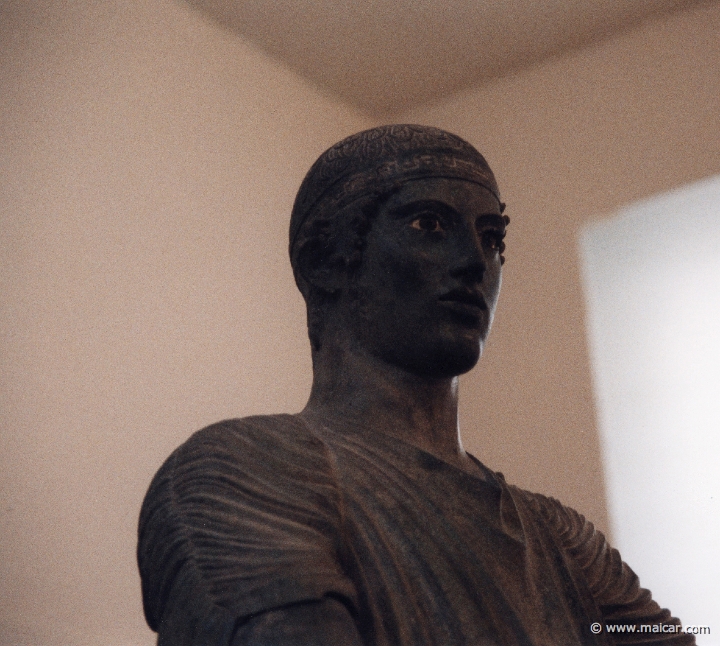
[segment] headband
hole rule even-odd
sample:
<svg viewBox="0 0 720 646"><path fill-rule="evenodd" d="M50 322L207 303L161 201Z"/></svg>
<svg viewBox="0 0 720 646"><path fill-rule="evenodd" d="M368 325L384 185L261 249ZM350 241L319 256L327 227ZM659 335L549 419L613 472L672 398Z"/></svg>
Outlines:
<svg viewBox="0 0 720 646"><path fill-rule="evenodd" d="M322 154L307 173L298 192L293 208L290 225L290 248L291 252L300 231L311 214L326 214L331 213L360 198L371 195L380 195L408 181L426 178L451 178L475 182L488 190L500 201L499 190L492 172L484 157L468 143L455 135L433 127L403 124L383 126L360 132L337 143Z"/></svg>

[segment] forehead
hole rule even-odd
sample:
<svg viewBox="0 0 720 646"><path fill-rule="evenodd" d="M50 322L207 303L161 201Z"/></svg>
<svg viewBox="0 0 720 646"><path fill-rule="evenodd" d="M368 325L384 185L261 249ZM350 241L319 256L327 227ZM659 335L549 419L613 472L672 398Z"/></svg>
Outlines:
<svg viewBox="0 0 720 646"><path fill-rule="evenodd" d="M496 197L491 191L477 183L471 181L453 178L424 178L405 182L390 198L385 204L381 211L393 211L416 202L434 201L439 202L462 214L472 214L476 215L494 213L500 213L500 205Z"/></svg>

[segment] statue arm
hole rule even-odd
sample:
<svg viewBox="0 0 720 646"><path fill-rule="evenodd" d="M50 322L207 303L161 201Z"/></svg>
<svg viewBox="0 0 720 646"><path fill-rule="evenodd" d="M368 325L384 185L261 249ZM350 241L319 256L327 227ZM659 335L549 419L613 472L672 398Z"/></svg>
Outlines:
<svg viewBox="0 0 720 646"><path fill-rule="evenodd" d="M602 533L596 530L592 524L576 511L563 505L555 499L536 494L526 493L526 497L535 510L552 529L563 549L580 568L585 576L592 595L600 609L604 624L636 624L660 624L680 626L680 621L671 615L670 610L661 608L652 598L650 591L640 587L638 577L627 564L623 562L618 551L610 546ZM652 640L642 643L666 646L689 646L696 643L692 635L676 632L648 634ZM633 640L633 633L617 633L613 635L614 644Z"/></svg>
<svg viewBox="0 0 720 646"><path fill-rule="evenodd" d="M200 643L222 646L245 643L282 643L273 631L291 629L299 635L302 624L297 623L304 613L313 620L307 627L320 626L331 633L355 628L348 608L354 608L355 590L342 565L342 499L323 444L294 427L289 416L227 421L199 432L173 454L157 474L146 497L141 515L138 548L145 612L150 627L159 633L159 646L195 646ZM350 638L342 643L355 644Z"/></svg>
<svg viewBox="0 0 720 646"><path fill-rule="evenodd" d="M338 598L326 597L319 601L296 604L266 612L251 618L239 627L230 646L275 646L279 644L286 646L326 646L330 644L341 646L361 646L362 642L354 621L347 607Z"/></svg>

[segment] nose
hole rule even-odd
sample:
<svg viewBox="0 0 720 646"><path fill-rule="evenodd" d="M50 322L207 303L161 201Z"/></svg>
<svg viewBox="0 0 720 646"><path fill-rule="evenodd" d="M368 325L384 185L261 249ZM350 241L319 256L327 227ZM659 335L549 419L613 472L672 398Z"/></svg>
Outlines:
<svg viewBox="0 0 720 646"><path fill-rule="evenodd" d="M455 255L451 266L450 273L452 277L461 279L465 282L482 282L483 277L487 267L486 260L483 253L482 243L479 236L474 227L470 227L466 230L458 231L458 238L456 246Z"/></svg>

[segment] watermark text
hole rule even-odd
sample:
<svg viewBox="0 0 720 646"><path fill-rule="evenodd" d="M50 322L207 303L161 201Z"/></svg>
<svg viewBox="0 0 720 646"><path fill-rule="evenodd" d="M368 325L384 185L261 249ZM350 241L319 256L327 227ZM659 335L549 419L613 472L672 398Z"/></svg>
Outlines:
<svg viewBox="0 0 720 646"><path fill-rule="evenodd" d="M679 624L608 624L604 625L598 622L594 622L590 627L591 633L598 634L602 632L613 633L678 633L698 635L711 635L710 626L691 625L683 626Z"/></svg>

